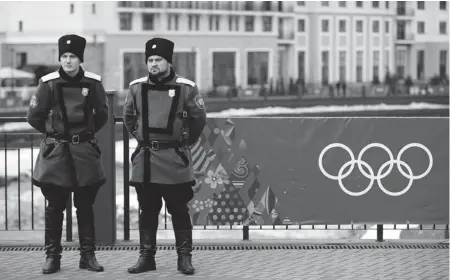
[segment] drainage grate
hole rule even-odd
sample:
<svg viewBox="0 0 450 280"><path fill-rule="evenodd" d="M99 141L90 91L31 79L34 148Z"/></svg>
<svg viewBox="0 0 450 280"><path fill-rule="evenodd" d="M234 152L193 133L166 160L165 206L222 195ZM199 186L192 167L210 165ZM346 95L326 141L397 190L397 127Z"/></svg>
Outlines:
<svg viewBox="0 0 450 280"><path fill-rule="evenodd" d="M327 250L370 249L445 249L449 249L449 244L332 244L310 245L303 244L305 245L199 245L193 246L193 250L201 251L222 250ZM45 247L43 246L0 246L0 251L44 251ZM139 250L139 246L133 246L117 245L115 246L97 246L97 251L122 251ZM157 250L167 251L168 250L175 250L175 246L157 246ZM74 251L78 250L78 246L64 246L63 251Z"/></svg>

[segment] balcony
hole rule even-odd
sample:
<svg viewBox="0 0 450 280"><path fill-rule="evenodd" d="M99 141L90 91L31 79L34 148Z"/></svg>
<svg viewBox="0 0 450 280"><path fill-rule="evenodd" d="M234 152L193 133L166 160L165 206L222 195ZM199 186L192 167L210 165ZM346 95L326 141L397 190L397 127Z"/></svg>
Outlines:
<svg viewBox="0 0 450 280"><path fill-rule="evenodd" d="M279 30L278 35L278 39L281 40L294 40L294 32L292 31L283 31Z"/></svg>
<svg viewBox="0 0 450 280"><path fill-rule="evenodd" d="M403 8L397 8L397 18L400 19L409 19L411 20L415 15L415 10L412 8L407 8L401 7Z"/></svg>
<svg viewBox="0 0 450 280"><path fill-rule="evenodd" d="M413 44L415 40L415 34L409 33L405 33L399 32L398 34L397 32L396 43L398 44L402 44L406 45Z"/></svg>

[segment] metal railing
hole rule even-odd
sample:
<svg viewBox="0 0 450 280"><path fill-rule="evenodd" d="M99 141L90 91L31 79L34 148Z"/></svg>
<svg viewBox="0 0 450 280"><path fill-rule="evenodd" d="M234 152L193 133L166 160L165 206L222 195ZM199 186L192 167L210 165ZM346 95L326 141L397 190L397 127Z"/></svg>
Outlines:
<svg viewBox="0 0 450 280"><path fill-rule="evenodd" d="M0 172L4 171L4 187L5 201L4 199L5 223L4 230L9 230L8 223L8 193L9 189L8 178L17 180L18 197L17 198L18 207L17 224L18 230L25 230L21 225L21 202L22 204L21 192L22 184L21 169L22 164L30 166L31 178L33 174L34 164L35 148L41 140L42 136L36 133L30 132L0 132L0 141L3 140L0 144L4 153L4 170L0 170ZM111 145L115 145L117 140L123 139L123 205L124 209L123 226L123 240L126 241L130 240L130 200L129 171L129 158L130 140L129 135L123 123L122 117L114 117L113 121L115 132L113 139L109 139ZM368 230L370 225L365 224L360 227L356 225L261 225L239 224L241 225L213 226L205 225L201 226L197 226L193 229L201 230L220 229L242 230L242 236L243 240L249 240L250 230L262 230L266 229L273 230L287 229L310 230ZM72 204L72 195L67 203L66 214L66 241L73 241ZM35 230L34 219L35 221L35 211L34 207L35 189L29 177L29 182L26 183L31 190L31 230ZM429 226L419 225L419 230L445 230L445 238L449 239L449 225L433 225ZM0 123L26 123L26 117L4 117L0 119ZM379 223L376 227L376 240L380 242L384 240L383 234L386 227ZM30 149L30 153L31 163L24 163L21 159L21 149ZM17 150L17 162L8 163L8 151L14 151ZM8 177L8 170L16 163L18 172L16 178ZM410 224L400 225L394 224L392 229L403 229L410 230ZM164 229L168 229L168 221L167 211L165 207L164 214ZM115 216L117 219L117 212Z"/></svg>

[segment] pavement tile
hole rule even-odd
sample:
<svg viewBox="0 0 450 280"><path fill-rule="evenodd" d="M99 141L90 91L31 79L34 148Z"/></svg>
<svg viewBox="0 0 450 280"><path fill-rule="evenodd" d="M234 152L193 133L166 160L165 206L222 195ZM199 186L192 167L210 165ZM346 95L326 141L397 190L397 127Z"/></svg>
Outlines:
<svg viewBox="0 0 450 280"><path fill-rule="evenodd" d="M197 272L188 279L212 279L217 278L221 280L242 279L281 279L306 280L369 279L397 280L406 279L424 279L428 280L449 279L449 255L447 249L376 249L334 250L319 249L315 250L201 250L193 252L193 264ZM183 279L188 276L180 274L176 269L176 252L172 250L159 250L156 255L157 267L156 271L135 275L128 274L126 270L138 260L138 250L100 251L96 253L98 262L105 267L105 271L98 273L78 269L79 251L64 251L62 259L62 270L50 276L41 274L41 268L45 260L45 255L43 251L0 251L0 268L2 280L34 279L172 279Z"/></svg>

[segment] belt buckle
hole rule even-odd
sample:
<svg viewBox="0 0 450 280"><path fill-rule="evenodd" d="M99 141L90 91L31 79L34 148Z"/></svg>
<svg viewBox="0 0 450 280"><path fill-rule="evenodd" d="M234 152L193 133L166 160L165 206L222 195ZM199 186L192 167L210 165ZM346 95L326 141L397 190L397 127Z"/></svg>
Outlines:
<svg viewBox="0 0 450 280"><path fill-rule="evenodd" d="M79 135L72 135L72 144L78 144L80 143L80 139Z"/></svg>
<svg viewBox="0 0 450 280"><path fill-rule="evenodd" d="M151 149L156 151L159 150L159 142L155 141L152 141L151 144Z"/></svg>

